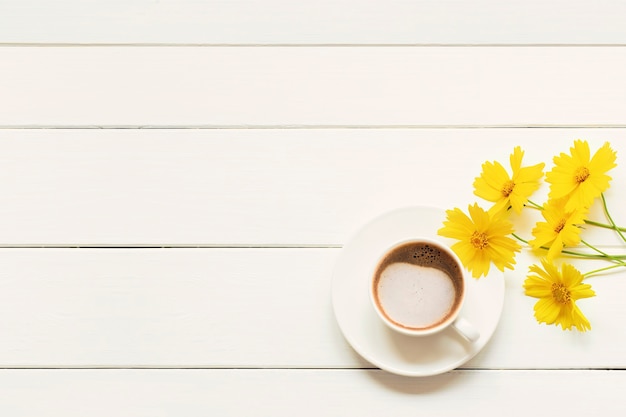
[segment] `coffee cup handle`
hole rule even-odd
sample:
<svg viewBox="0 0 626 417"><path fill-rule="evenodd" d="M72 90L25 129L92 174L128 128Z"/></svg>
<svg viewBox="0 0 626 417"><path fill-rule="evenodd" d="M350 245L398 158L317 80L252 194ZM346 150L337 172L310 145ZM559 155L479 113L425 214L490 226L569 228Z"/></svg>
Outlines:
<svg viewBox="0 0 626 417"><path fill-rule="evenodd" d="M457 317L455 321L452 323L452 327L470 342L474 342L478 340L480 336L479 331L468 321L462 317Z"/></svg>

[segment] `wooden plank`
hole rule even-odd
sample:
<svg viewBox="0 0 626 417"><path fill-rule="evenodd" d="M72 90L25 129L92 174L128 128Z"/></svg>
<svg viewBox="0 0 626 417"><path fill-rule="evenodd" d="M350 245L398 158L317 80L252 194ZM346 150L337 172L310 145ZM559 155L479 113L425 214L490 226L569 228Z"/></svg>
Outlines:
<svg viewBox="0 0 626 417"><path fill-rule="evenodd" d="M427 415L458 416L461 411L470 415L482 415L486 410L513 416L528 416L540 410L547 415L570 413L577 415L623 415L626 408L621 396L626 379L626 372L596 371L531 372L527 371L461 371L430 378L413 379L397 377L377 371L299 370L91 370L87 371L67 370L60 371L40 370L1 370L0 387L4 395L0 399L0 411L15 417L64 415L68 417L89 415L94 417L115 415L150 416L184 415L189 416L204 416L209 413L224 416L254 415L259 416L343 416L346 412L363 416L387 415L391 410L397 416L414 416L417 409ZM539 405L534 401L520 401L520 395L538 399L548 397L559 401L545 401ZM572 393L578 393L584 400L576 399Z"/></svg>
<svg viewBox="0 0 626 417"><path fill-rule="evenodd" d="M4 0L0 5L0 41L10 43L131 44L143 43L194 44L475 44L626 44L626 34L622 19L626 11L621 1L601 0L593 2L553 0L549 1L500 2L493 0L477 0L469 3L446 0L434 2L424 0L406 1L398 0L359 2L352 0L319 1L312 4L282 0L246 0L233 2L193 0L131 0L122 2L66 0L53 3L39 0Z"/></svg>
<svg viewBox="0 0 626 417"><path fill-rule="evenodd" d="M329 282L335 250L309 249L302 251L295 249L214 249L127 250L111 249L9 249L1 251L0 316L2 364L10 367L137 366L229 367L288 366L315 366L320 363L340 363L361 364L344 341L335 323L331 307Z"/></svg>
<svg viewBox="0 0 626 417"><path fill-rule="evenodd" d="M265 48L251 47L105 47L38 47L26 48L0 47L0 126L38 127L167 126L249 127L258 126L565 126L623 126L626 103L626 48L618 47L482 47L478 48L456 47L312 47L308 48L286 47Z"/></svg>
<svg viewBox="0 0 626 417"><path fill-rule="evenodd" d="M79 367L288 368L368 368L373 367L353 351L336 324L331 303L332 271L340 249L1 249L0 257L0 368ZM521 286L530 265L539 259L527 253L521 253L515 271L507 271L504 310L496 333L484 350L463 367L476 369L598 368L620 369L626 367L622 341L626 339L626 330L622 324L626 319L622 295L626 289L625 271L589 280L598 296L578 303L592 324L592 330L585 334L537 324L533 316L534 299L524 296ZM603 264L577 262L584 273Z"/></svg>
<svg viewBox="0 0 626 417"><path fill-rule="evenodd" d="M622 159L626 152L626 129L426 129L184 130L0 130L0 165L4 171L0 181L0 244L7 245L117 246L136 245L281 246L342 245L356 229L376 216L399 207L422 204L466 209L469 204L479 200L484 207L490 206L473 195L473 178L479 175L482 162L498 160L508 167L508 157L516 144L526 150L524 164L546 163L551 170L553 156L569 150L575 138L587 138L595 152L607 139L618 152L618 167L610 171L614 181L606 194L617 224L626 224L625 214L617 208L623 205L626 174ZM619 244L616 235L587 229L585 236L594 244ZM538 203L545 201L546 186L533 197ZM517 229L529 238L532 221ZM594 206L593 219L604 220L599 205Z"/></svg>

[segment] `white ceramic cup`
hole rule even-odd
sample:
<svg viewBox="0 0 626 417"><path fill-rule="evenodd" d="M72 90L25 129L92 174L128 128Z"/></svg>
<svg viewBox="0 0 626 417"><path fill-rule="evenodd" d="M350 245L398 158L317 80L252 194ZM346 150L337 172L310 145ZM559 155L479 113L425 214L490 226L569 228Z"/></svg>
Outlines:
<svg viewBox="0 0 626 417"><path fill-rule="evenodd" d="M466 282L470 279L457 255L447 245L432 239L419 237L398 242L392 245L382 253L371 272L370 283L370 298L375 311L384 323L390 328L402 334L413 336L428 336L452 327L469 341L474 343L480 336L478 330L468 321L459 315L462 309L466 294Z"/></svg>

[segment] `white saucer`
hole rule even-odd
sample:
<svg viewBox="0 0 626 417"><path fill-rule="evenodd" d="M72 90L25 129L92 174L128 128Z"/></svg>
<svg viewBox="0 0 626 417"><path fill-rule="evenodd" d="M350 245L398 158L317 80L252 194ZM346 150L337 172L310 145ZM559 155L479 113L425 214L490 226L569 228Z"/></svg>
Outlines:
<svg viewBox="0 0 626 417"><path fill-rule="evenodd" d="M454 241L438 236L436 232L442 227L446 212L438 207L416 206L396 210L376 218L359 230L343 248L334 270L332 282L332 301L337 322L346 339L361 356L374 365L392 373L408 376L428 376L446 372L462 365L476 355L486 344L496 329L503 307L505 285L503 273L492 267L489 275L478 280L470 279L466 289L466 298L461 314L479 330L480 338L474 343L468 342L454 330L450 328L431 336L418 337L406 336L390 330L375 313L369 297L369 273L381 253L390 245L400 240L418 236L436 238L451 245Z"/></svg>

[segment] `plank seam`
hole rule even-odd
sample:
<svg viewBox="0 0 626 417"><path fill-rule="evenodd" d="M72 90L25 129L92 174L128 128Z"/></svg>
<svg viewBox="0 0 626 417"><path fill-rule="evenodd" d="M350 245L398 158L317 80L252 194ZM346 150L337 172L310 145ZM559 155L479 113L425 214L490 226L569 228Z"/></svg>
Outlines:
<svg viewBox="0 0 626 417"><path fill-rule="evenodd" d="M71 48L94 47L98 48L119 47L133 48L138 47L156 47L179 48L197 47L206 48L282 48L286 47L303 48L386 48L390 47L397 48L513 48L603 48L610 47L619 48L626 47L626 43L173 43L161 42L145 43L139 42L117 43L79 43L53 42L49 43L25 42L0 42L0 47L66 47Z"/></svg>
<svg viewBox="0 0 626 417"><path fill-rule="evenodd" d="M122 367L106 366L64 367L23 367L0 367L0 371L27 370L58 371L87 370L99 370L103 371L112 370L172 370L179 371L208 370L221 371L225 370L238 371L256 371L260 370L275 371L365 371L387 372L375 367L360 367L356 368L340 367L174 367L161 366L157 367L128 366ZM576 371L603 372L608 371L626 371L626 368L611 368L607 367L589 368L576 368L568 367L564 368L555 367L551 368L457 368L449 372L493 372L506 371L514 372L537 371L561 371L565 372Z"/></svg>
<svg viewBox="0 0 626 417"><path fill-rule="evenodd" d="M473 129L477 130L500 129L625 129L626 124L571 124L567 125L551 124L523 124L519 125L513 124L491 125L392 125L246 125L241 125L0 125L0 130L450 130Z"/></svg>
<svg viewBox="0 0 626 417"><path fill-rule="evenodd" d="M111 244L107 245L101 244L82 244L78 245L68 244L8 244L0 244L0 250L3 249L317 249L335 249L344 247L340 244L200 244L196 245L192 244L175 244L165 245L159 244L149 245L143 244L133 245Z"/></svg>

